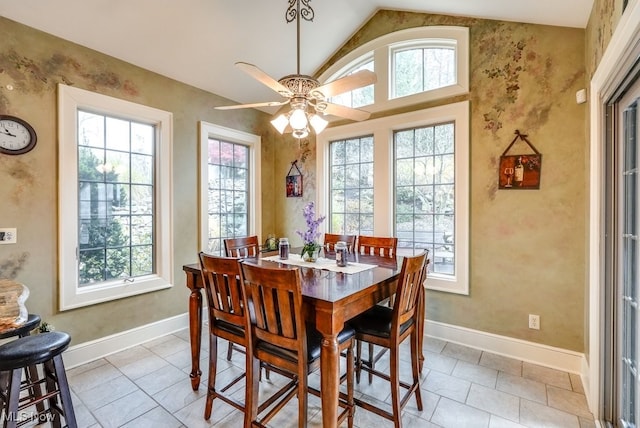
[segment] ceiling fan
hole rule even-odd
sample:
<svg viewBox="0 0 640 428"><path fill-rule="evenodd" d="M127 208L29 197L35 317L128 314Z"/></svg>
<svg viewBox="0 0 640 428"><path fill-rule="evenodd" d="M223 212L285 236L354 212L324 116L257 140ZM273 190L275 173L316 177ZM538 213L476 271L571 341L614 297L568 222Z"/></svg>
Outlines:
<svg viewBox="0 0 640 428"><path fill-rule="evenodd" d="M370 85L376 82L377 78L375 73L369 70L362 70L328 83L322 84L316 79L311 76L300 74L300 17L308 21L312 21L315 13L309 4L310 0L287 0L289 4L286 15L287 24L297 19L297 73L288 75L276 80L256 66L245 62L237 62L235 66L287 99L280 101L276 101L214 107L221 110L278 106L283 106L277 113L271 123L280 133L291 132L296 139L305 138L309 132L309 124L318 135L328 124L323 115L332 115L352 120L361 121L369 118L370 112L329 102L329 98L352 90ZM301 2L304 7L301 11Z"/></svg>

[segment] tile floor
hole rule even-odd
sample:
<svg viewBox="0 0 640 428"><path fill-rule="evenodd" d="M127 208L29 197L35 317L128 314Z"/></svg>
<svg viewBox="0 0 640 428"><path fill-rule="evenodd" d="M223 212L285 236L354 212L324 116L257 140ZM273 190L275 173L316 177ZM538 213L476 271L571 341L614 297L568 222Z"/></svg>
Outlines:
<svg viewBox="0 0 640 428"><path fill-rule="evenodd" d="M403 413L403 427L487 427L491 428L540 427L583 428L596 426L589 412L579 376L512 359L435 339L426 339L424 344L426 361L422 376L423 410L419 412L412 397ZM67 370L79 427L154 427L226 427L233 428L242 426L241 413L218 400L214 401L212 417L206 422L203 417L206 390L208 342L203 339L201 367L204 371L200 388L195 393L190 386L190 354L188 331L183 330L81 366ZM360 385L356 384L356 396L369 401L390 403L389 384L377 378L370 385L364 376ZM244 356L236 351L231 362L226 361L224 354L219 357L219 377L230 379L243 371ZM295 397L270 423L271 427L283 428L297 426L297 404ZM391 422L357 407L354 420L355 427L393 427ZM309 427L321 427L320 400L310 394L308 411ZM278 376L272 373L271 381L261 381L261 390L279 382ZM238 382L235 393L241 398L243 393L243 382ZM309 382L317 385L319 377L314 373ZM401 353L408 358L408 346ZM379 364L384 367L384 358Z"/></svg>

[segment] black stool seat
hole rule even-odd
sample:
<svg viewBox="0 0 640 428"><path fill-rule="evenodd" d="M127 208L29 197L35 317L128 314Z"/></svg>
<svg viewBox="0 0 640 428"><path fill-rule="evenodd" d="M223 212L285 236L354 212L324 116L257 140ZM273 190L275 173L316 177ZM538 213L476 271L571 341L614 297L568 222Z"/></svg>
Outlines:
<svg viewBox="0 0 640 428"><path fill-rule="evenodd" d="M8 338L10 337L17 336L21 337L28 336L32 330L39 326L41 319L40 315L34 314L29 314L27 320L21 325L17 327L6 330L0 332L0 339Z"/></svg>
<svg viewBox="0 0 640 428"><path fill-rule="evenodd" d="M37 364L51 359L55 356L63 352L68 346L70 342L70 337L67 333L54 331L21 338L10 342L0 346L0 371L6 371L24 367L30 365Z"/></svg>
<svg viewBox="0 0 640 428"><path fill-rule="evenodd" d="M0 346L0 427L5 428L16 428L32 421L45 422L46 413L52 415L51 421L54 427L60 427L63 417L68 428L77 428L76 420L63 362L62 355L69 345L71 339L67 333L55 331L21 337ZM42 377L37 376L36 366L42 364ZM28 412L31 406L36 408L37 412ZM24 370L27 378L21 378ZM46 391L41 390L43 384Z"/></svg>

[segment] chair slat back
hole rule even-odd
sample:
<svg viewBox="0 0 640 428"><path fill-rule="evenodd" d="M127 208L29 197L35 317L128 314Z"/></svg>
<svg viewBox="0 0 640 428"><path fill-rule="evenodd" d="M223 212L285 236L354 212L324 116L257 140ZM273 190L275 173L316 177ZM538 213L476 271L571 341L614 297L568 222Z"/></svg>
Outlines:
<svg viewBox="0 0 640 428"><path fill-rule="evenodd" d="M325 233L324 236L323 246L325 251L335 252L335 244L339 241L343 241L346 243L348 252L353 253L356 248L356 235L346 235Z"/></svg>
<svg viewBox="0 0 640 428"><path fill-rule="evenodd" d="M397 237L377 237L360 235L357 240L358 252L361 254L380 256L390 258L395 258L397 254Z"/></svg>
<svg viewBox="0 0 640 428"><path fill-rule="evenodd" d="M228 238L224 240L225 250L227 257L237 257L242 258L253 257L257 257L260 251L260 246L257 235L251 236L236 238Z"/></svg>
<svg viewBox="0 0 640 428"><path fill-rule="evenodd" d="M251 301L254 311L252 318L252 334L258 339L292 351L299 352L304 351L306 356L306 335L304 321L302 317L302 298L299 268L270 268L241 262L241 273L247 299Z"/></svg>
<svg viewBox="0 0 640 428"><path fill-rule="evenodd" d="M239 326L246 327L246 322L245 307L243 303L243 288L240 281L240 268L239 259L235 258L215 256L200 252L199 257L202 277L207 299L209 312L210 322L214 322L217 318Z"/></svg>
<svg viewBox="0 0 640 428"><path fill-rule="evenodd" d="M400 326L412 318L416 316L418 300L423 289L423 282L425 271L427 253L425 252L415 256L408 256L404 257L397 288L393 311L392 330L399 331Z"/></svg>

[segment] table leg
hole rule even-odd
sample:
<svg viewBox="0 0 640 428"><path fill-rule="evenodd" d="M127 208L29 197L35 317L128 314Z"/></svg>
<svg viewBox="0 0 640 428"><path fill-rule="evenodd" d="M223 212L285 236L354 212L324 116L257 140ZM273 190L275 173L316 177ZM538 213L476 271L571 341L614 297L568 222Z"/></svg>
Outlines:
<svg viewBox="0 0 640 428"><path fill-rule="evenodd" d="M193 287L191 291L189 299L189 316L190 338L191 351L192 369L190 375L192 388L195 392L198 389L202 372L199 367L200 352L201 346L202 314L202 297L200 289Z"/></svg>
<svg viewBox="0 0 640 428"><path fill-rule="evenodd" d="M337 426L338 408L338 404L340 377L339 371L340 369L337 335L333 334L323 334L321 353L321 370L322 412L322 426L325 428L332 428Z"/></svg>

